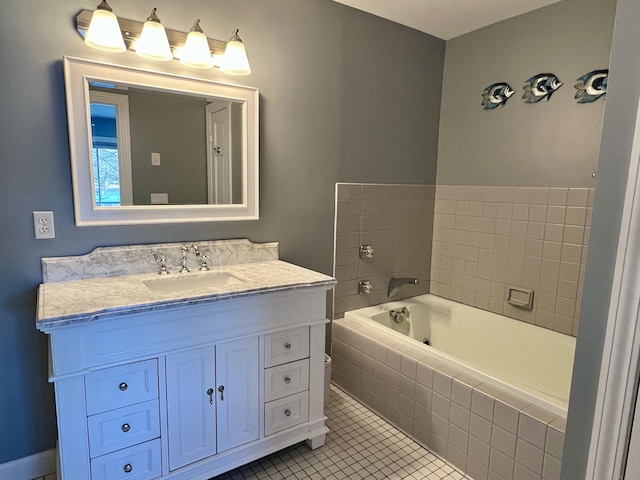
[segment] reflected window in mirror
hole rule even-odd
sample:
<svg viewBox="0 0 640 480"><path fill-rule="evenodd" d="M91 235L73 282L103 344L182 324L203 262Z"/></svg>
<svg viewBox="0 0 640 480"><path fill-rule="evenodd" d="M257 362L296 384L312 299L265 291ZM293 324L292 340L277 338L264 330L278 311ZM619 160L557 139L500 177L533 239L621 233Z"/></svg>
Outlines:
<svg viewBox="0 0 640 480"><path fill-rule="evenodd" d="M128 99L126 95L96 90L90 90L90 102L92 149L92 170L95 207L109 207L125 205L132 205L132 185L130 172L131 166Z"/></svg>

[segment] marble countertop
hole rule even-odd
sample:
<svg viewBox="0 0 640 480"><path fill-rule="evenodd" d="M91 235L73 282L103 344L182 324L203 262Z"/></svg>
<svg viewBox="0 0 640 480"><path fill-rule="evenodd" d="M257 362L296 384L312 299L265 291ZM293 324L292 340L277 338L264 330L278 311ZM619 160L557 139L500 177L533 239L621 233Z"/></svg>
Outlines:
<svg viewBox="0 0 640 480"><path fill-rule="evenodd" d="M38 299L36 327L41 330L121 315L146 312L170 307L209 303L218 301L274 292L317 287L331 288L335 283L335 278L279 260L212 267L208 272L194 271L187 273L174 272L166 276L150 273L47 283L40 284L38 291ZM144 283L180 278L199 277L209 275L214 276L222 272L230 274L243 282L233 284L177 291L166 293L151 290Z"/></svg>

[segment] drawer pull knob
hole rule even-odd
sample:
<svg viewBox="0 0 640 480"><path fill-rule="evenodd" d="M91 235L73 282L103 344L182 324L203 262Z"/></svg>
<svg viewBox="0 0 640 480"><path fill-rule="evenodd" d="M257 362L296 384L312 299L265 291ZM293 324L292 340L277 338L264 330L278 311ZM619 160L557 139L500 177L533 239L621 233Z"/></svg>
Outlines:
<svg viewBox="0 0 640 480"><path fill-rule="evenodd" d="M123 382L119 384L119 387L120 391L126 391L128 388L128 384L124 382Z"/></svg>
<svg viewBox="0 0 640 480"><path fill-rule="evenodd" d="M291 344L288 342L284 344L285 351L286 349L287 351L291 349Z"/></svg>
<svg viewBox="0 0 640 480"><path fill-rule="evenodd" d="M126 423L121 426L122 431L126 433L129 432L131 427L130 426L128 423Z"/></svg>
<svg viewBox="0 0 640 480"><path fill-rule="evenodd" d="M213 396L214 390L211 388L209 388L206 393L209 397L209 400L210 404L213 404Z"/></svg>
<svg viewBox="0 0 640 480"><path fill-rule="evenodd" d="M133 468L131 464L127 464L123 467L123 471L126 473L129 473L133 471Z"/></svg>
<svg viewBox="0 0 640 480"><path fill-rule="evenodd" d="M292 414L291 413L290 409L286 409L284 412L284 414L287 418L288 417Z"/></svg>
<svg viewBox="0 0 640 480"><path fill-rule="evenodd" d="M286 376L284 379L285 384L290 384L291 380L290 377Z"/></svg>
<svg viewBox="0 0 640 480"><path fill-rule="evenodd" d="M218 389L221 395L220 398L221 401L224 401L224 391L225 387L223 386L219 386Z"/></svg>

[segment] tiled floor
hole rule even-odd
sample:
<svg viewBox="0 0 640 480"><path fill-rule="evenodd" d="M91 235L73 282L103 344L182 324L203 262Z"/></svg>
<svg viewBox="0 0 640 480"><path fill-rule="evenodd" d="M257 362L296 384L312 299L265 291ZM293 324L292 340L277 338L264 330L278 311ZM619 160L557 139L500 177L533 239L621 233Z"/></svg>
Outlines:
<svg viewBox="0 0 640 480"><path fill-rule="evenodd" d="M314 480L402 479L413 480L462 480L466 477L336 387L332 386L330 404L326 412L330 431L324 446L314 450L309 449L305 443L295 445L221 475L210 480L280 480L284 479L293 480L309 479ZM56 480L54 475L43 480Z"/></svg>
<svg viewBox="0 0 640 480"><path fill-rule="evenodd" d="M327 410L329 432L324 446L312 451L303 442L210 480L240 480L244 479L261 480L301 479L324 480L390 479L427 480L458 480L466 478L460 473L336 387L332 385L330 405Z"/></svg>

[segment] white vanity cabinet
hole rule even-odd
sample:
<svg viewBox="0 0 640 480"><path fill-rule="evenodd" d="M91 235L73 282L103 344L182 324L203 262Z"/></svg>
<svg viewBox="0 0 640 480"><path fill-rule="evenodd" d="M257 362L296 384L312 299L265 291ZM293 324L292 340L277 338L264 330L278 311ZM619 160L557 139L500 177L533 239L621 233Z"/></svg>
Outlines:
<svg viewBox="0 0 640 480"><path fill-rule="evenodd" d="M204 480L301 441L306 441L313 448L323 445L326 431L323 401L326 291L333 283L326 281L321 284L249 294L219 300L214 297L160 306L153 305L134 311L122 309L112 314L89 314L69 320L39 321L38 328L50 335L51 379L55 386L59 439L59 480L150 480L156 478L180 480ZM39 303L48 301L45 293L39 295Z"/></svg>
<svg viewBox="0 0 640 480"><path fill-rule="evenodd" d="M254 337L211 346L207 346L167 355L166 360L167 415L168 425L169 468L173 470L259 438L258 338Z"/></svg>

